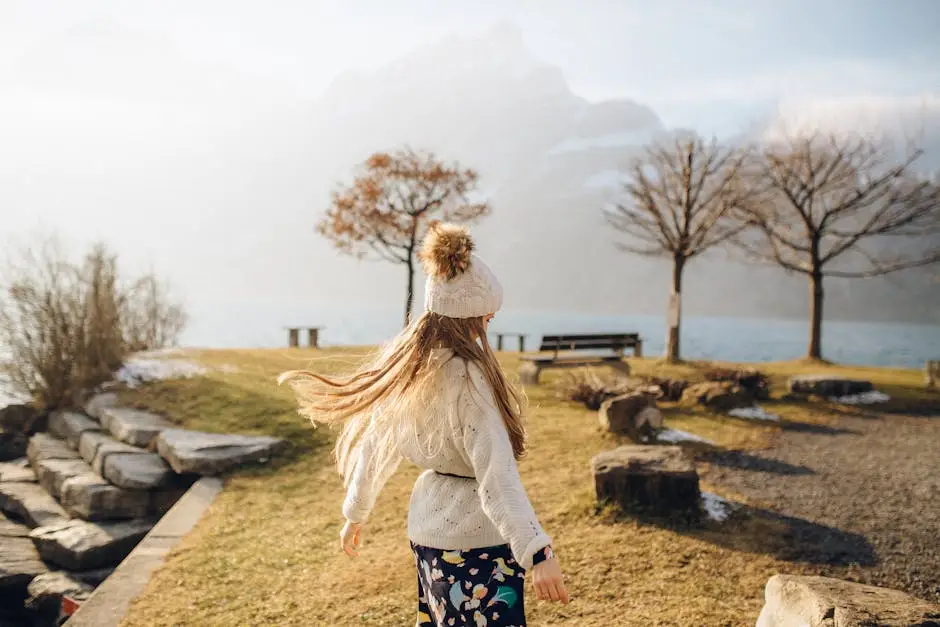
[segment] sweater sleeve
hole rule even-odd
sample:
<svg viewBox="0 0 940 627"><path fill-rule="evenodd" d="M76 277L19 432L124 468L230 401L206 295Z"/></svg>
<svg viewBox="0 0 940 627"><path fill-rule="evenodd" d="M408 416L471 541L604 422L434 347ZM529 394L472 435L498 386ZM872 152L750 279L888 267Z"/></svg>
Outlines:
<svg viewBox="0 0 940 627"><path fill-rule="evenodd" d="M400 464L402 458L397 452L385 469L376 468L370 461L373 455L375 444L375 436L373 431L369 430L362 437L357 447L357 461L347 487L346 495L342 508L343 515L351 522L362 523L367 520L378 496L387 481L394 473Z"/></svg>
<svg viewBox="0 0 940 627"><path fill-rule="evenodd" d="M470 385L462 398L461 407L464 418L464 444L478 483L478 492L483 510L507 541L517 562L527 570L531 569L534 554L551 543L551 539L541 527L521 481L508 432L501 415L494 402L492 390L482 373L476 366L470 365Z"/></svg>

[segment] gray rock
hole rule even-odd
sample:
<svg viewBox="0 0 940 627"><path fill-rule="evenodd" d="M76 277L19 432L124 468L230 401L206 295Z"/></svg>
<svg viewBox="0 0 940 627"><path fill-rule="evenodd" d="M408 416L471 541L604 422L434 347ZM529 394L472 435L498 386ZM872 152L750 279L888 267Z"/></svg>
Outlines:
<svg viewBox="0 0 940 627"><path fill-rule="evenodd" d="M12 404L0 408L0 429L16 432L25 433L28 427L37 417L39 413L37 409L30 405L26 404Z"/></svg>
<svg viewBox="0 0 940 627"><path fill-rule="evenodd" d="M58 522L69 518L65 511L46 490L36 483L20 482L0 482L0 510L21 519L30 527L35 527Z"/></svg>
<svg viewBox="0 0 940 627"><path fill-rule="evenodd" d="M694 384L684 390L681 401L685 405L701 405L715 412L726 413L731 410L752 407L755 399L747 389L733 382L727 381L713 381Z"/></svg>
<svg viewBox="0 0 940 627"><path fill-rule="evenodd" d="M12 460L23 456L26 452L28 444L28 439L26 435L19 431L10 431L0 428L0 462L5 461Z"/></svg>
<svg viewBox="0 0 940 627"><path fill-rule="evenodd" d="M35 529L29 534L43 560L66 569L80 571L116 565L125 558L153 526L153 521L148 519L139 519L127 521L104 523L95 523L78 520L72 520Z"/></svg>
<svg viewBox="0 0 940 627"><path fill-rule="evenodd" d="M119 453L106 456L103 465L103 474L106 479L116 486L131 489L141 489L145 490L157 488L167 483L173 472L162 457L154 453L138 454Z"/></svg>
<svg viewBox="0 0 940 627"><path fill-rule="evenodd" d="M70 574L62 571L44 573L37 576L29 583L27 590L29 597L25 603L26 607L43 615L55 618L58 614L63 595L72 599L79 602L86 600L94 590L92 586L73 578Z"/></svg>
<svg viewBox="0 0 940 627"><path fill-rule="evenodd" d="M118 403L118 397L116 393L110 392L105 392L94 395L87 400L83 407L86 414L100 421L101 419L102 410L109 407L115 407Z"/></svg>
<svg viewBox="0 0 940 627"><path fill-rule="evenodd" d="M640 510L657 515L680 513L690 518L698 518L700 511L700 498L699 479L693 464L684 456L681 448L674 446L659 446L627 445L596 455L591 461L598 501L611 501L617 503L626 511Z"/></svg>
<svg viewBox="0 0 940 627"><path fill-rule="evenodd" d="M34 470L38 468L39 462L48 459L79 459L78 453L68 446L67 442L46 433L37 433L30 438L26 454Z"/></svg>
<svg viewBox="0 0 940 627"><path fill-rule="evenodd" d="M156 439L157 450L177 473L194 473L202 475L215 475L245 463L257 462L269 458L285 449L287 445L286 440L264 436L250 436L208 433L178 429L165 429Z"/></svg>
<svg viewBox="0 0 940 627"><path fill-rule="evenodd" d="M61 499L62 493L62 487L66 480L85 474L93 474L90 466L82 459L48 459L40 461L36 469L36 475L41 486L55 498Z"/></svg>
<svg viewBox="0 0 940 627"><path fill-rule="evenodd" d="M662 427L662 416L656 405L655 399L646 393L631 393L608 399L601 404L598 415L602 427L611 432L629 436L633 441L638 441L652 437L657 429Z"/></svg>
<svg viewBox="0 0 940 627"><path fill-rule="evenodd" d="M69 477L62 485L60 499L62 505L69 514L87 521L117 520L146 516L149 510L150 493L140 490L129 490L112 485L94 472Z"/></svg>
<svg viewBox="0 0 940 627"><path fill-rule="evenodd" d="M146 447L162 430L174 427L171 423L159 415L141 410L117 407L109 407L103 409L101 413L101 422L110 432L118 440L131 445Z"/></svg>
<svg viewBox="0 0 940 627"><path fill-rule="evenodd" d="M875 386L869 381L851 379L828 375L802 375L791 377L788 382L790 393L800 395L814 395L828 398L857 395L873 391Z"/></svg>
<svg viewBox="0 0 940 627"><path fill-rule="evenodd" d="M90 463L93 469L100 474L104 474L105 460L110 456L116 454L148 454L148 450L117 441L108 435L101 433L85 433L79 443L79 452L84 460Z"/></svg>
<svg viewBox="0 0 940 627"><path fill-rule="evenodd" d="M35 473L29 466L27 458L22 457L9 462L0 462L0 482L36 482L37 480Z"/></svg>
<svg viewBox="0 0 940 627"><path fill-rule="evenodd" d="M854 627L864 625L884 627L934 627L940 623L940 606L911 596L899 591L854 583L825 577L807 576L775 575L768 582L765 588L765 604L757 622L757 627Z"/></svg>
<svg viewBox="0 0 940 627"><path fill-rule="evenodd" d="M12 522L0 514L0 590L12 588L24 588L35 577L47 572L47 568L29 538L29 529L22 525Z"/></svg>
<svg viewBox="0 0 940 627"><path fill-rule="evenodd" d="M99 423L86 415L75 412L63 411L55 412L50 415L48 427L50 432L59 437L66 440L73 449L78 447L79 439L83 432L92 431L100 431L101 427Z"/></svg>

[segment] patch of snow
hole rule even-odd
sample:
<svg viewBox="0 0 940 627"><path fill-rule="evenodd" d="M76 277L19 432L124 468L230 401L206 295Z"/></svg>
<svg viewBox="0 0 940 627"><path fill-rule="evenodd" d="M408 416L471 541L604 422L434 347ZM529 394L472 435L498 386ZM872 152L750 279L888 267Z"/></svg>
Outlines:
<svg viewBox="0 0 940 627"><path fill-rule="evenodd" d="M756 420L773 421L775 422L780 420L780 416L768 412L764 409L758 406L752 406L754 407L733 409L729 413L730 416L738 418Z"/></svg>
<svg viewBox="0 0 940 627"><path fill-rule="evenodd" d="M583 182L583 187L587 189L605 189L609 188L616 189L620 189L624 179L622 173L616 170L611 169L607 169L592 175Z"/></svg>
<svg viewBox="0 0 940 627"><path fill-rule="evenodd" d="M724 522L730 515L734 509L733 503L722 497L712 493L706 492L701 493L703 507L708 517L717 522Z"/></svg>
<svg viewBox="0 0 940 627"><path fill-rule="evenodd" d="M708 444L714 444L711 441L691 433L674 429L668 428L659 432L656 437L657 441L674 443L687 442L700 442Z"/></svg>
<svg viewBox="0 0 940 627"><path fill-rule="evenodd" d="M890 396L884 393L874 390L860 394L831 398L830 401L841 404L850 405L858 405L882 403L890 400Z"/></svg>
<svg viewBox="0 0 940 627"><path fill-rule="evenodd" d="M181 359L164 359L150 356L154 353L141 353L126 360L124 364L115 374L116 379L125 383L132 388L139 384L154 381L185 378L206 374L206 368L194 362Z"/></svg>
<svg viewBox="0 0 940 627"><path fill-rule="evenodd" d="M548 150L547 155L556 155L582 151L599 148L613 148L634 146L639 147L647 145L654 140L655 134L653 130L630 131L590 137L576 137L567 139L557 144Z"/></svg>

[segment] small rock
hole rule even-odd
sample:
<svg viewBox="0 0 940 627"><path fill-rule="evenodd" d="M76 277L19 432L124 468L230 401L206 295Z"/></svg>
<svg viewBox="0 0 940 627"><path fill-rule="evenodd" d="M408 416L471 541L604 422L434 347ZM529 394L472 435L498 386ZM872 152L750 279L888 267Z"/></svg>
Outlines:
<svg viewBox="0 0 940 627"><path fill-rule="evenodd" d="M130 489L141 489L145 490L160 487L168 481L173 472L162 457L154 453L137 454L117 453L106 456L103 463L103 474L106 479L117 486Z"/></svg>
<svg viewBox="0 0 940 627"><path fill-rule="evenodd" d="M770 578L765 588L765 604L757 622L757 627L789 627L797 625L809 627L852 627L864 625L891 627L927 627L940 625L940 606L911 596L899 591L844 581L825 577L809 576L776 575Z"/></svg>
<svg viewBox="0 0 940 627"><path fill-rule="evenodd" d="M145 447L163 430L174 427L171 423L159 415L141 410L117 407L109 407L103 409L101 413L101 424L105 426L117 440L131 445Z"/></svg>
<svg viewBox="0 0 940 627"><path fill-rule="evenodd" d="M683 392L682 403L686 405L702 405L715 412L726 413L734 409L744 408L753 406L754 400L751 394L744 388L732 382L705 382L690 386Z"/></svg>
<svg viewBox="0 0 940 627"><path fill-rule="evenodd" d="M30 582L27 589L29 596L26 602L26 607L38 613L44 617L50 617L55 619L58 615L63 595L80 602L87 599L93 591L93 587L74 578L68 573L60 571L43 573L37 576Z"/></svg>
<svg viewBox="0 0 940 627"><path fill-rule="evenodd" d="M851 379L827 375L802 375L790 377L788 384L790 393L800 395L814 395L827 398L859 395L873 391L874 387L870 381Z"/></svg>
<svg viewBox="0 0 940 627"><path fill-rule="evenodd" d="M61 521L68 518L65 511L46 490L36 483L20 482L1 482L0 487L0 510L12 515L22 520L30 527L36 527Z"/></svg>
<svg viewBox="0 0 940 627"><path fill-rule="evenodd" d="M28 439L26 435L19 431L10 431L0 428L0 462L5 461L12 460L23 456L26 452L28 444Z"/></svg>
<svg viewBox="0 0 940 627"><path fill-rule="evenodd" d="M89 521L128 519L146 516L150 506L150 493L140 490L128 490L113 485L95 473L91 472L69 478L62 484L60 501L65 510L73 516Z"/></svg>
<svg viewBox="0 0 940 627"><path fill-rule="evenodd" d="M599 420L601 425L610 432L626 435L635 441L650 438L662 425L662 416L656 405L654 398L644 393L632 393L611 398L603 402L599 410Z"/></svg>
<svg viewBox="0 0 940 627"><path fill-rule="evenodd" d="M255 462L262 458L270 457L286 448L287 444L286 440L264 436L250 436L208 433L178 429L166 429L156 438L157 450L177 473L194 473L202 475L215 475L245 463Z"/></svg>
<svg viewBox="0 0 940 627"><path fill-rule="evenodd" d="M5 430L13 432L26 433L28 425L35 420L39 413L37 409L31 405L27 404L14 404L0 407L0 430Z"/></svg>
<svg viewBox="0 0 940 627"><path fill-rule="evenodd" d="M79 459L78 453L68 446L67 442L46 433L37 433L30 438L28 447L26 453L30 463L34 469L38 468L39 462L48 459Z"/></svg>
<svg viewBox="0 0 940 627"><path fill-rule="evenodd" d="M72 448L77 448L80 436L87 431L100 431L101 427L99 423L85 415L76 412L62 411L51 413L49 420L49 431L60 438L65 439Z"/></svg>
<svg viewBox="0 0 940 627"><path fill-rule="evenodd" d="M657 446L627 445L596 455L591 461L598 501L609 500L618 503L625 510L629 511L637 508L659 515L667 515L679 512L696 519L700 513L700 498L699 479L693 464L684 456L681 448L674 446Z"/></svg>
<svg viewBox="0 0 940 627"><path fill-rule="evenodd" d="M95 523L79 520L71 520L35 529L30 533L30 537L44 560L69 570L87 570L116 565L122 561L149 531L153 525L153 521L145 519L105 523Z"/></svg>
<svg viewBox="0 0 940 627"><path fill-rule="evenodd" d="M102 417L102 413L103 409L117 406L118 402L118 394L111 392L106 392L92 395L84 405L84 410L87 415L100 421Z"/></svg>
<svg viewBox="0 0 940 627"><path fill-rule="evenodd" d="M27 458L23 457L9 462L0 462L0 482L36 482L37 480L35 473L29 466Z"/></svg>

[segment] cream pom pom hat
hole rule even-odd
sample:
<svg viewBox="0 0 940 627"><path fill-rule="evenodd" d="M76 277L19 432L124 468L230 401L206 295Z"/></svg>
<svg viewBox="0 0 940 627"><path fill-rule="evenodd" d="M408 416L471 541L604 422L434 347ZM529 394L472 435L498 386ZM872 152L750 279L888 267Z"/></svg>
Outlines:
<svg viewBox="0 0 940 627"><path fill-rule="evenodd" d="M503 296L502 286L493 272L477 255L473 254L474 245L467 229L457 225L436 223L431 225L423 243L419 256L428 277L426 282L425 299L426 310L444 316L454 318L467 318L482 317L496 312L501 308Z"/></svg>

